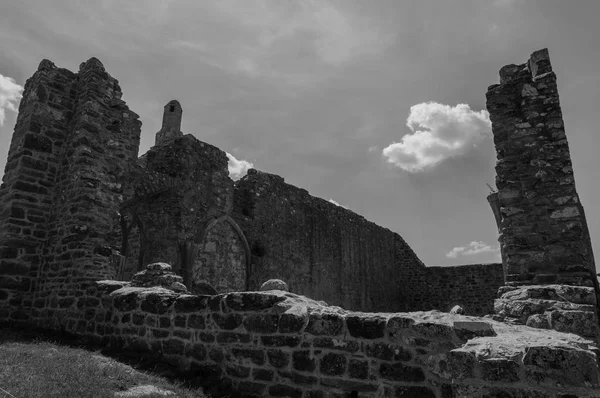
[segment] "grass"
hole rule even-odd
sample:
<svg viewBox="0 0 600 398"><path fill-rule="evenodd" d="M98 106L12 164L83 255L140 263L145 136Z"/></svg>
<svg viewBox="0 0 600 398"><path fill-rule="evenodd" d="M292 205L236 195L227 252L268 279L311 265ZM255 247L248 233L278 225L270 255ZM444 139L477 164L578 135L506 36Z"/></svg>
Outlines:
<svg viewBox="0 0 600 398"><path fill-rule="evenodd" d="M129 364L123 363L96 351L74 346L72 342L57 342L52 337L35 335L30 331L0 327L0 398L50 398L54 397L69 398L113 398L136 386L153 386L162 390L174 392L170 396L159 393L148 393L135 395L120 395L125 397L150 398L178 397L185 398L207 398L201 389L187 386L183 382L159 376L155 371L149 371L149 361L138 357L137 362L133 356L124 357ZM161 371L155 365L154 370Z"/></svg>

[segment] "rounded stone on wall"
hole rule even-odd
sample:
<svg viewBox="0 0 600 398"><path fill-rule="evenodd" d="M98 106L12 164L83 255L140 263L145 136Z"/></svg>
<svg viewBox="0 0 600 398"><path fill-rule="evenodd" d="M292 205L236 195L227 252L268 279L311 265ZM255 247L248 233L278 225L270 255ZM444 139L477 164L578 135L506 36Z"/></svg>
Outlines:
<svg viewBox="0 0 600 398"><path fill-rule="evenodd" d="M289 289L287 283L282 280L278 279L269 279L261 285L260 290L260 291L279 290L285 291L289 291Z"/></svg>
<svg viewBox="0 0 600 398"><path fill-rule="evenodd" d="M456 305L452 307L449 312L452 314L466 315L466 310L461 306L460 305Z"/></svg>
<svg viewBox="0 0 600 398"><path fill-rule="evenodd" d="M146 268L149 270L166 271L171 271L172 269L171 265L167 263L157 262L155 263L148 264Z"/></svg>

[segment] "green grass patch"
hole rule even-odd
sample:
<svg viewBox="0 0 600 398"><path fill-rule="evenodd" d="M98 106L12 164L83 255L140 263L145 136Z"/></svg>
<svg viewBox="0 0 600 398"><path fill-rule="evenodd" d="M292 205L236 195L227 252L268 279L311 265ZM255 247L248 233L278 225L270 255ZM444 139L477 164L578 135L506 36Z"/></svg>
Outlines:
<svg viewBox="0 0 600 398"><path fill-rule="evenodd" d="M146 389L151 392L153 386L163 391L172 391L172 395L154 392L131 395L140 398L157 398L172 397L191 398L206 397L200 388L186 387L181 381L164 378L145 370L141 370L102 354L99 350L95 351L66 345L51 341L47 338L40 338L21 330L0 328L0 398L50 398L55 397L90 398L129 397L126 392L137 386L150 386Z"/></svg>

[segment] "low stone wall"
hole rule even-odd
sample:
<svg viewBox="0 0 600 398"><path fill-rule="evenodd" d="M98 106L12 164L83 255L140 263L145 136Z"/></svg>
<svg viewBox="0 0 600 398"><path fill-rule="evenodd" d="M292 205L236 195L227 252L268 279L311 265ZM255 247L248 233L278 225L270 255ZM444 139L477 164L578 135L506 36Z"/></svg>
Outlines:
<svg viewBox="0 0 600 398"><path fill-rule="evenodd" d="M543 329L553 329L561 332L577 334L586 338L595 339L600 338L600 332L598 319L596 315L596 293L593 287L572 286L564 285L531 285L529 286L505 286L499 289L498 297L495 301L495 312L494 319L513 324L520 324Z"/></svg>
<svg viewBox="0 0 600 398"><path fill-rule="evenodd" d="M233 293L214 296L197 296L179 293L159 287L148 288L132 287L126 282L102 281L92 284L77 301L55 311L61 313L54 327L128 350L158 353L166 360L179 366L182 372L203 382L214 395L250 396L329 397L359 396L366 397L567 397L599 396L600 376L595 346L589 341L574 335L509 325L494 321L433 311L408 313L366 313L350 312L283 291Z"/></svg>

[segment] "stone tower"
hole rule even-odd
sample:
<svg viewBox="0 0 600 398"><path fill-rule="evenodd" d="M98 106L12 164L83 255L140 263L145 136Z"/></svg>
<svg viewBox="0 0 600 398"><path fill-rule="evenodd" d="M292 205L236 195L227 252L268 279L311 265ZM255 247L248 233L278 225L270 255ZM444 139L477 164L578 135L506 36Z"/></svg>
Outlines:
<svg viewBox="0 0 600 398"><path fill-rule="evenodd" d="M171 140L171 139L183 136L183 134L180 130L181 128L182 112L182 108L180 104L177 100L172 100L165 105L161 130L156 133L155 145L161 145Z"/></svg>
<svg viewBox="0 0 600 398"><path fill-rule="evenodd" d="M497 156L496 174L497 196L489 203L497 207L500 238L506 285L550 284L554 283L597 287L595 266L588 229L583 208L576 190L568 143L565 133L555 74L552 69L547 48L533 53L525 64L504 66L500 71L500 83L490 86L487 93L487 108L490 113Z"/></svg>

